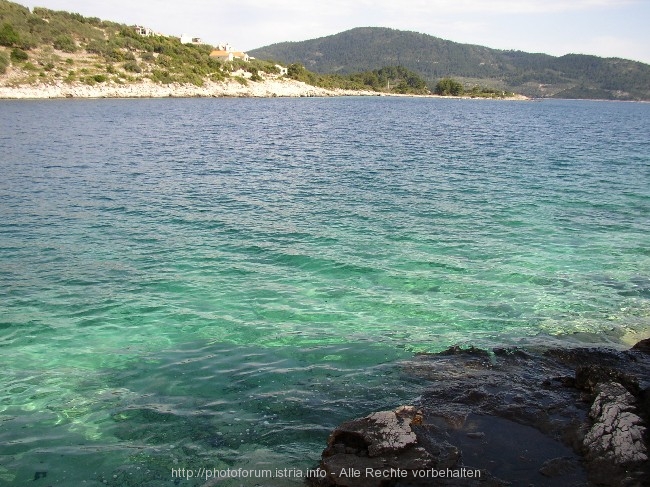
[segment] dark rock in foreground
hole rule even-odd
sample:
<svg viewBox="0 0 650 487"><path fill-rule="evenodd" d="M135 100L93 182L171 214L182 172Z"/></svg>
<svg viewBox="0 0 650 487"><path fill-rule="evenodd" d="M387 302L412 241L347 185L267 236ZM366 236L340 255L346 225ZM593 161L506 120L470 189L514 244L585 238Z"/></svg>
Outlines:
<svg viewBox="0 0 650 487"><path fill-rule="evenodd" d="M423 355L405 365L405 373L426 380L425 390L416 405L380 412L342 424L331 434L320 465L326 477L313 480L311 484L321 486L373 487L446 485L471 486L532 485L537 486L650 486L649 441L647 427L650 417L650 340L645 340L626 352L598 349L549 350L533 352L516 349L496 349L490 352L474 348L465 350L455 347L437 355Z"/></svg>

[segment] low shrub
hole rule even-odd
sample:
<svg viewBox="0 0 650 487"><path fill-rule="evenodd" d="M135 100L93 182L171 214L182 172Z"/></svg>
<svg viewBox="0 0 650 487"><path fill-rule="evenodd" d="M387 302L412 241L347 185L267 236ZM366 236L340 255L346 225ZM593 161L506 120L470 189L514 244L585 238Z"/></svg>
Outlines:
<svg viewBox="0 0 650 487"><path fill-rule="evenodd" d="M151 73L150 77L153 81L158 82L164 84L170 84L174 82L174 80L168 71L155 69Z"/></svg>
<svg viewBox="0 0 650 487"><path fill-rule="evenodd" d="M19 48L14 48L11 52L10 57L13 62L21 62L26 61L29 59L29 55L23 50Z"/></svg>
<svg viewBox="0 0 650 487"><path fill-rule="evenodd" d="M4 23L0 28L0 45L8 47L11 47L20 43L20 37L12 25L8 23Z"/></svg>
<svg viewBox="0 0 650 487"><path fill-rule="evenodd" d="M74 40L71 36L67 35L61 35L54 39L53 46L54 48L62 51L72 53L77 50L77 46Z"/></svg>
<svg viewBox="0 0 650 487"><path fill-rule="evenodd" d="M142 69L139 64L135 61L129 61L123 64L123 69L126 71L136 73L141 73Z"/></svg>
<svg viewBox="0 0 650 487"><path fill-rule="evenodd" d="M9 59L5 53L1 52L0 53L0 74L2 74L6 73L7 68L9 64Z"/></svg>

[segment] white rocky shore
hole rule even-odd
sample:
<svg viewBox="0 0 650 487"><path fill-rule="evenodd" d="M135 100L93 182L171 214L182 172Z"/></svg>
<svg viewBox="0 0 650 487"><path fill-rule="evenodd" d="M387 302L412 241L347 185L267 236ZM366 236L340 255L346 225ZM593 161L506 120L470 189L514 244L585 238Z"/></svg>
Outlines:
<svg viewBox="0 0 650 487"><path fill-rule="evenodd" d="M257 98L280 97L322 97L345 96L396 96L419 97L440 97L436 95L407 95L380 93L369 90L351 90L335 89L331 90L310 85L288 78L270 77L259 82L247 81L246 86L235 79L231 79L221 82L207 82L202 86L175 83L164 85L144 78L135 83L121 84L110 82L92 85L78 82L70 83L59 81L28 85L15 85L0 82L0 99L50 99L73 98L159 98L176 97L180 98L199 97L246 97ZM528 100L526 96L516 95L505 99L516 100ZM470 98L468 95L454 98Z"/></svg>
<svg viewBox="0 0 650 487"><path fill-rule="evenodd" d="M206 82L203 87L190 84L173 84L165 85L146 80L129 84L104 83L93 85L78 83L55 82L34 85L0 86L0 99L46 99L69 98L154 98L177 97L318 97L341 96L377 96L378 93L371 91L343 90L329 90L313 86L287 78L268 78L260 82L249 81L244 85L234 79L221 82Z"/></svg>

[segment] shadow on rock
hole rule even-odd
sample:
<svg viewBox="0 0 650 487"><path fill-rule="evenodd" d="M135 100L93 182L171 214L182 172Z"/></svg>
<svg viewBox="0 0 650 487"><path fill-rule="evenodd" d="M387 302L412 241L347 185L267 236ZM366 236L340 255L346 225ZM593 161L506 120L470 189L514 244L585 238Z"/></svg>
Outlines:
<svg viewBox="0 0 650 487"><path fill-rule="evenodd" d="M425 389L417 404L375 413L342 424L331 434L320 465L326 476L310 481L319 487L397 487L439 485L481 486L522 485L547 486L650 486L647 431L650 397L650 339L625 352L603 349L560 349L531 351L518 349L497 349L489 351L454 347L440 354L419 356L404 365L405 374L425 379Z"/></svg>

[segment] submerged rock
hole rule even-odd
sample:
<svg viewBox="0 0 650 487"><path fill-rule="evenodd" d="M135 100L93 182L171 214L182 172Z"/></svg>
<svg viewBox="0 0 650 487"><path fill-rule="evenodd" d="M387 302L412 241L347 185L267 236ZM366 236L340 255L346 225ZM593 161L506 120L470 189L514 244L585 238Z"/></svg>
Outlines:
<svg viewBox="0 0 650 487"><path fill-rule="evenodd" d="M527 351L519 349L497 349L489 351L454 347L440 354L420 356L404 365L405 374L425 379L424 391L417 404L372 414L343 424L333 432L323 453L320 467L327 476L313 481L313 485L325 486L372 487L442 485L476 486L505 485L566 486L594 485L615 486L623 485L636 486L650 485L647 427L650 392L650 357L643 345L624 352L601 349Z"/></svg>

